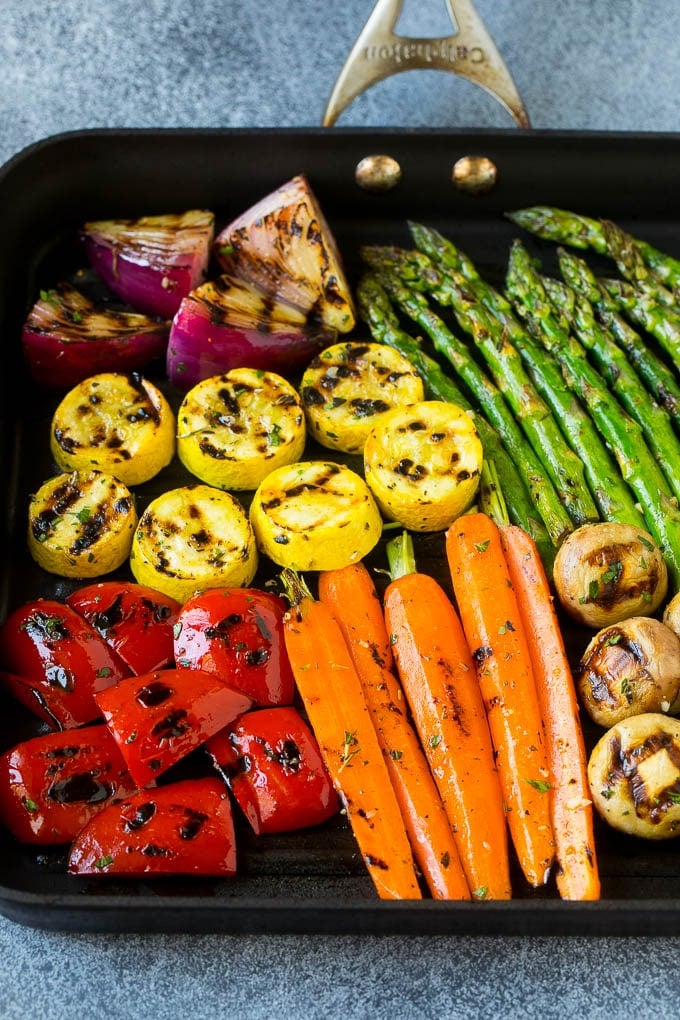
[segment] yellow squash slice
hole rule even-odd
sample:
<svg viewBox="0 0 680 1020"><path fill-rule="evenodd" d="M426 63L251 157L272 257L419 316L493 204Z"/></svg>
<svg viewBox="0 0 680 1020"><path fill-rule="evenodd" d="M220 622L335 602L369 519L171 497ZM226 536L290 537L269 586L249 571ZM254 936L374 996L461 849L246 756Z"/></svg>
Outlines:
<svg viewBox="0 0 680 1020"><path fill-rule="evenodd" d="M386 345L367 342L340 342L327 348L316 357L303 374L300 389L310 435L325 447L351 454L362 452L367 435L392 408L422 401L424 397L423 383L412 364L401 354Z"/></svg>
<svg viewBox="0 0 680 1020"><path fill-rule="evenodd" d="M175 451L175 418L169 403L157 387L137 373L121 373L109 372L91 376L72 388L57 407L52 420L50 436L50 448L55 461L62 471L97 469L111 474L130 487L150 480L171 462Z"/></svg>
<svg viewBox="0 0 680 1020"><path fill-rule="evenodd" d="M183 602L199 591L219 587L246 587L253 579L257 569L258 557L253 531L245 511L239 502L230 494L206 485L199 484L169 490L152 501L142 513L134 536L130 558L130 568L136 580Z"/></svg>
<svg viewBox="0 0 680 1020"><path fill-rule="evenodd" d="M388 412L379 425L370 432L364 448L364 467L366 480L384 516L415 532L431 532L445 529L472 504L479 484L483 455L482 447L473 421L463 408L443 401L425 401Z"/></svg>
<svg viewBox="0 0 680 1020"><path fill-rule="evenodd" d="M377 544L382 532L382 518L370 491L361 477L345 466L325 461L306 461L277 469L265 478L256 491L251 505L250 516L260 551L279 565L296 570L326 570L338 568L361 559Z"/></svg>
<svg viewBox="0 0 680 1020"><path fill-rule="evenodd" d="M305 419L299 395L293 386L277 373L238 367L226 373L203 380L187 393L179 409L177 419L177 450L179 458L189 471L207 484L226 490L254 490L266 475L277 467L297 461L304 450L306 435Z"/></svg>
<svg viewBox="0 0 680 1020"><path fill-rule="evenodd" d="M138 520L132 495L124 483L106 472L95 471L62 473L46 481L30 499L28 519L28 546L32 557L45 571L65 577L92 578L114 571L127 560Z"/></svg>

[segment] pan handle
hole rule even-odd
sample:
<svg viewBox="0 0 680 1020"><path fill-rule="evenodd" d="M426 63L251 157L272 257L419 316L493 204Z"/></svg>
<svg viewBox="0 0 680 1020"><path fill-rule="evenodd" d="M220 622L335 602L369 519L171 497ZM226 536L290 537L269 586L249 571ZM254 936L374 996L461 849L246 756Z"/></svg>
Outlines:
<svg viewBox="0 0 680 1020"><path fill-rule="evenodd" d="M397 73L415 69L437 69L458 75L483 88L501 103L521 128L530 128L528 116L513 79L484 23L471 0L445 0L455 31L451 36L435 38L406 37L396 34L395 29L404 0L377 0L372 12L354 45L335 83L322 120L322 126L331 127L343 111L357 96L374 84Z"/></svg>

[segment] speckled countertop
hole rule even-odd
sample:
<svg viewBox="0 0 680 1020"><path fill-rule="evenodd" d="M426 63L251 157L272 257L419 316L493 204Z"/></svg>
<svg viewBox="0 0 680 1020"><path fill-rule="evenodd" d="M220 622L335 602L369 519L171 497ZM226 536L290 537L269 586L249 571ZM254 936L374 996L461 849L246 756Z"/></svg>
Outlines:
<svg viewBox="0 0 680 1020"><path fill-rule="evenodd" d="M140 1018L296 1018L505 1017L636 1017L677 1015L679 938L498 937L107 936L36 932L0 917L0 1016L5 1020L48 1020ZM322 4L301 0L195 0L191 5L173 0L2 0L0 40L0 164L33 142L64 131L101 127L181 127L318 126L337 72L371 9L372 0ZM535 128L680 132L680 5L639 0L478 1L477 6L512 71ZM434 72L411 72L380 83L350 106L338 123L349 126L513 127L509 116L489 95L460 79ZM444 0L406 0L400 30L411 35L443 35L450 31Z"/></svg>

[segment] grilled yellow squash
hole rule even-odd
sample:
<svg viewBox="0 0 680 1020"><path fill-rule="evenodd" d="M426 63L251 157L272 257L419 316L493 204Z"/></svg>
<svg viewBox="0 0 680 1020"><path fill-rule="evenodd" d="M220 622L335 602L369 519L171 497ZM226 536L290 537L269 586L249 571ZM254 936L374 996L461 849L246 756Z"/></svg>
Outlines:
<svg viewBox="0 0 680 1020"><path fill-rule="evenodd" d="M140 484L155 476L172 460L175 450L175 417L167 400L157 387L138 373L122 373L108 372L91 376L72 388L61 401L53 416L50 435L50 448L56 463L62 471L97 469L111 474L129 486Z"/></svg>
<svg viewBox="0 0 680 1020"><path fill-rule="evenodd" d="M93 470L88 472L75 471L60 474L46 481L30 499L28 518L28 548L34 560L48 572L65 577L92 578L107 574L122 565L129 556L134 532L138 521L133 497L124 483L107 473Z"/></svg>
<svg viewBox="0 0 680 1020"><path fill-rule="evenodd" d="M136 580L183 602L198 591L218 587L246 587L252 580L257 570L258 558L254 535L247 514L235 497L214 487L198 484L169 490L151 501L142 514L135 532L130 555L130 568Z"/></svg>
<svg viewBox="0 0 680 1020"><path fill-rule="evenodd" d="M412 364L397 351L383 344L356 341L337 343L327 348L314 358L303 374L300 389L310 435L325 447L351 454L361 454L369 431L379 424L386 412L395 407L422 401L424 397L423 383Z"/></svg>
<svg viewBox="0 0 680 1020"><path fill-rule="evenodd" d="M435 400L422 402L388 412L368 436L364 448L364 464L365 478L384 516L413 531L428 532L443 530L472 504L479 484L483 455L482 447L473 421L464 409L450 403Z"/></svg>
<svg viewBox="0 0 680 1020"><path fill-rule="evenodd" d="M289 382L276 373L246 368L236 368L224 374L210 377L200 382L187 393L179 409L177 419L177 450L179 458L187 469L205 483L226 490L254 490L266 475L277 467L297 461L303 453L306 436L305 418L299 395Z"/></svg>
<svg viewBox="0 0 680 1020"><path fill-rule="evenodd" d="M279 565L296 570L327 570L341 567L362 559L378 543L382 530L382 518L370 491L361 477L346 466L326 461L307 461L279 468L266 477L256 491L250 509L250 517L260 551Z"/></svg>

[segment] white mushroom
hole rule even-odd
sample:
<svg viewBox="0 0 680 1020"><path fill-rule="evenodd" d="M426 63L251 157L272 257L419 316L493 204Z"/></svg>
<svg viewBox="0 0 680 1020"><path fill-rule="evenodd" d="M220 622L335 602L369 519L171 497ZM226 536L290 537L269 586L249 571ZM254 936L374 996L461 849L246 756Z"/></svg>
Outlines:
<svg viewBox="0 0 680 1020"><path fill-rule="evenodd" d="M594 748L588 761L588 780L595 808L605 821L614 828L632 835L649 839L662 840L680 835L680 720L657 713L645 713L623 720L607 731Z"/></svg>
<svg viewBox="0 0 680 1020"><path fill-rule="evenodd" d="M659 620L648 617L634 617L602 629L590 641L575 672L575 680L581 701L591 718L600 725L608 727L628 717L645 712L675 713L680 710L680 637Z"/></svg>
<svg viewBox="0 0 680 1020"><path fill-rule="evenodd" d="M631 525L609 522L580 526L567 537L557 553L554 565L554 584L559 601L567 613L580 623L598 629L636 615L651 615L662 603L668 591L668 572L659 546L648 533Z"/></svg>
<svg viewBox="0 0 680 1020"><path fill-rule="evenodd" d="M669 627L680 637L680 591L674 595L665 608L663 615L663 622Z"/></svg>

